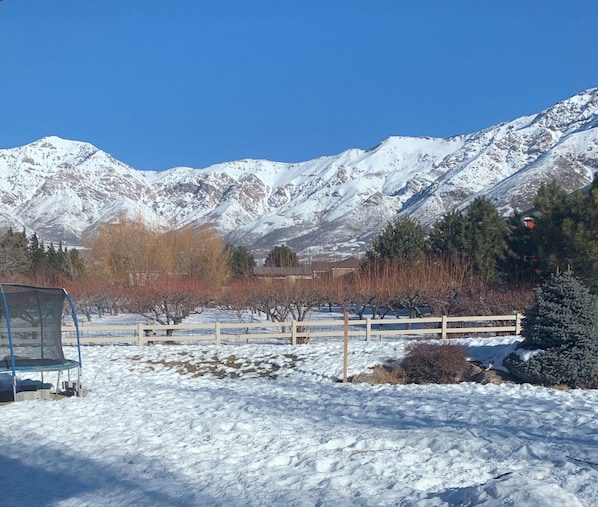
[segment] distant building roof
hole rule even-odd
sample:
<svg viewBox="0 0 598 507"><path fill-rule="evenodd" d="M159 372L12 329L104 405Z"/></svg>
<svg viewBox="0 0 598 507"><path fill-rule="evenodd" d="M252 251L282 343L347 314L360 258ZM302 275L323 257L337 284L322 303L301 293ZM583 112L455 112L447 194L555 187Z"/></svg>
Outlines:
<svg viewBox="0 0 598 507"><path fill-rule="evenodd" d="M313 272L311 266L301 266L297 267L255 267L253 271L255 276L276 277L313 277Z"/></svg>
<svg viewBox="0 0 598 507"><path fill-rule="evenodd" d="M326 272L335 269L355 269L359 268L360 264L360 260L354 257L350 257L339 261L318 261L312 262L312 268L314 272Z"/></svg>
<svg viewBox="0 0 598 507"><path fill-rule="evenodd" d="M359 268L360 264L360 260L354 257L350 257L339 261L316 261L309 264L303 264L297 267L265 267L267 266L256 267L252 270L254 275L260 277L285 278L311 278L329 275L335 277L350 273Z"/></svg>
<svg viewBox="0 0 598 507"><path fill-rule="evenodd" d="M334 267L337 268L352 268L354 269L359 268L360 264L360 260L354 257L350 257L345 259L344 259L335 263Z"/></svg>

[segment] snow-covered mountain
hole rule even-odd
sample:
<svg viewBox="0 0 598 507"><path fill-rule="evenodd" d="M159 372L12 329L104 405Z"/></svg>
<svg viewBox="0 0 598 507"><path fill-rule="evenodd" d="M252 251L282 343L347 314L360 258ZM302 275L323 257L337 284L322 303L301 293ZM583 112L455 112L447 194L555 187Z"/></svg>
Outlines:
<svg viewBox="0 0 598 507"><path fill-rule="evenodd" d="M514 210L527 211L540 184L556 179L568 192L589 184L598 167L598 87L580 93L537 114L519 118L470 134L446 138L390 137L369 150L352 149L339 154L294 164L257 160L240 160L199 169L180 167L160 172L138 171L87 143L48 137L22 147L0 150L0 229L33 230L44 240L78 245L81 237L120 213L143 217L152 224L175 228L189 224L211 223L232 244L247 246L257 255L283 243L300 252L336 254L362 254L381 229L400 214L412 216L428 226L452 209L466 207L475 196L486 195L506 215Z"/></svg>

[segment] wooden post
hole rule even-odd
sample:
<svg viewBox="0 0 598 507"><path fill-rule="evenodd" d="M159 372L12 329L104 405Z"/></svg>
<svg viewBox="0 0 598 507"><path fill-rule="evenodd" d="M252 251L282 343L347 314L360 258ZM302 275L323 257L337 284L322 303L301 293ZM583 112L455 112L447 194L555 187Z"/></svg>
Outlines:
<svg viewBox="0 0 598 507"><path fill-rule="evenodd" d="M522 314L518 312L516 315L515 320L516 321L515 328L516 326L515 333L516 335L520 335L522 331L522 326L521 328L523 314L522 316Z"/></svg>
<svg viewBox="0 0 598 507"><path fill-rule="evenodd" d="M220 323L218 320L215 324L215 341L216 345L220 345L221 343Z"/></svg>
<svg viewBox="0 0 598 507"><path fill-rule="evenodd" d="M447 316L443 314L442 319L441 339L446 339L447 337L447 331L448 325Z"/></svg>
<svg viewBox="0 0 598 507"><path fill-rule="evenodd" d="M144 336L144 332L142 328L142 324L138 324L137 329L137 343L139 346L143 346L145 343L145 341L143 337Z"/></svg>
<svg viewBox="0 0 598 507"><path fill-rule="evenodd" d="M291 344L293 345L297 345L297 328L296 321L294 320L292 320L291 327Z"/></svg>
<svg viewBox="0 0 598 507"><path fill-rule="evenodd" d="M343 381L345 384L348 380L348 312L344 310L344 335L343 358Z"/></svg>
<svg viewBox="0 0 598 507"><path fill-rule="evenodd" d="M371 341L371 318L367 317L369 318L366 318L366 341Z"/></svg>

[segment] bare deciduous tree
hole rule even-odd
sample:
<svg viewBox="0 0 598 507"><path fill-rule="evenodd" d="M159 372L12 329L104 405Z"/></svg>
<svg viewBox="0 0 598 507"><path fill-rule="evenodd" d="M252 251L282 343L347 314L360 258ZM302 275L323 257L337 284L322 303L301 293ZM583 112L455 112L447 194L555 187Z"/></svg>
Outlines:
<svg viewBox="0 0 598 507"><path fill-rule="evenodd" d="M213 302L213 295L201 284L191 277L169 277L157 279L155 283L136 287L129 294L130 298L128 304L129 310L143 316L149 321L167 326L181 324L186 317L203 312L206 307ZM172 330L168 330L167 334L172 336Z"/></svg>

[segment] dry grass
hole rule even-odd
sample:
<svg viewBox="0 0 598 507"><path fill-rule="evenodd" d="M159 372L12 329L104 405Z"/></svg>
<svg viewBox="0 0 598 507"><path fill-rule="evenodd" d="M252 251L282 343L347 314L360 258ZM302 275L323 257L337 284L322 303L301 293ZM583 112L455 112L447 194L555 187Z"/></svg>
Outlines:
<svg viewBox="0 0 598 507"><path fill-rule="evenodd" d="M373 369L373 374L374 378L379 381L376 383L393 384L404 384L406 381L406 374L404 369L400 365L393 368L377 367Z"/></svg>
<svg viewBox="0 0 598 507"><path fill-rule="evenodd" d="M180 359L172 360L149 360L144 362L152 369L159 366L176 371L180 375L194 378L211 375L217 378L263 378L274 379L278 377L278 372L281 368L280 361L284 362L285 367L294 367L299 358L293 355L287 354L275 357L263 356L252 360L239 358L234 355L221 358L214 354L210 356L195 357L191 355ZM178 355L187 356L186 352Z"/></svg>
<svg viewBox="0 0 598 507"><path fill-rule="evenodd" d="M406 383L406 375L404 369L400 366L391 367L381 366L375 366L370 373L356 375L348 379L353 383L367 383L372 385L383 384L389 384L394 385Z"/></svg>

